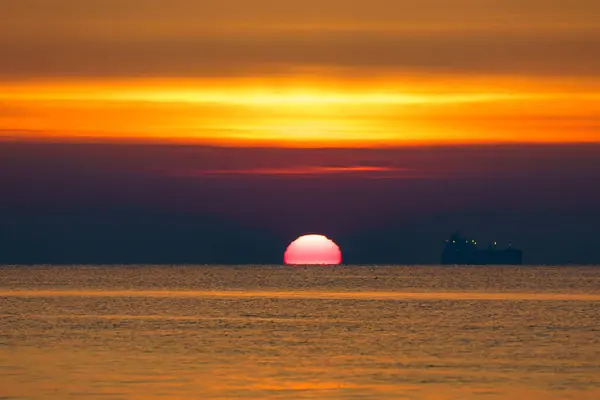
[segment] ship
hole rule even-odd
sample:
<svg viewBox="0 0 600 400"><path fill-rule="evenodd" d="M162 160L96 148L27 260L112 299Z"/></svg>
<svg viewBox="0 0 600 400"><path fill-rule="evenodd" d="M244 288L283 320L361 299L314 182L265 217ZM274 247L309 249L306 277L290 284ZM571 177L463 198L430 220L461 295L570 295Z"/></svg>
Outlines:
<svg viewBox="0 0 600 400"><path fill-rule="evenodd" d="M441 257L441 265L522 265L523 255L522 250L513 247L511 241L506 248L499 248L497 242L490 243L487 248L483 249L479 248L476 240L463 238L459 232L455 232L446 242Z"/></svg>

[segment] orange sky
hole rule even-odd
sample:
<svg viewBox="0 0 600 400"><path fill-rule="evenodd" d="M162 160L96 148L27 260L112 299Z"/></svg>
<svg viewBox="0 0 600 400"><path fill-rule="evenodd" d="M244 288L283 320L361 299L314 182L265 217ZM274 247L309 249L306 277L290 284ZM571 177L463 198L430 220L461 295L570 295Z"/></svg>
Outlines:
<svg viewBox="0 0 600 400"><path fill-rule="evenodd" d="M115 142L150 141L231 145L324 146L376 147L428 143L528 142L600 142L600 26L600 3L594 0L582 0L549 4L541 0L504 1L480 0L369 1L311 0L282 2L230 0L176 0L168 2L153 0L57 0L51 4L35 0L9 0L0 17L0 55L0 139L13 140L107 141Z"/></svg>

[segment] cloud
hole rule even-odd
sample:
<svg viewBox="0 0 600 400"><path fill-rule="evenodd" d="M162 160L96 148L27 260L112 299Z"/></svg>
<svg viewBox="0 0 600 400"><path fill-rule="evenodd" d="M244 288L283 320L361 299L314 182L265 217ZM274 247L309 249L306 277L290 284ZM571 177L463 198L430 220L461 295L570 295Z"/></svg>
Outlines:
<svg viewBox="0 0 600 400"><path fill-rule="evenodd" d="M114 37L182 35L188 36L202 34L212 30L238 32L243 29L263 30L283 26L302 27L308 29L363 25L429 30L468 29L478 28L512 30L527 26L529 31L547 27L577 27L596 26L600 5L596 0L576 0L550 3L544 0L453 0L423 0L416 2L389 0L290 0L283 2L275 2L271 0L205 0L201 2L194 0L91 0L83 2L79 0L4 0L0 22L9 29L4 30L4 35L49 35L110 36Z"/></svg>
<svg viewBox="0 0 600 400"><path fill-rule="evenodd" d="M425 0L418 3L387 0L356 1L328 0L288 1L284 2L228 0L218 1L92 0L85 1L63 0L48 2L37 0L10 0L4 2L0 23L0 53L4 57L0 67L0 80L69 77L180 77L253 76L287 74L301 69L322 68L340 73L370 75L375 72L545 75L598 77L600 69L600 29L596 20L600 12L600 2L589 0L553 3L535 0L514 1L470 0Z"/></svg>
<svg viewBox="0 0 600 400"><path fill-rule="evenodd" d="M0 118L7 117L19 117L30 116L31 112L27 108L11 104L8 102L0 102ZM0 136L2 132L0 128Z"/></svg>
<svg viewBox="0 0 600 400"><path fill-rule="evenodd" d="M235 169L211 169L199 170L197 169L168 172L166 175L184 177L192 177L197 176L201 177L212 176L218 177L229 176L287 176L304 177L327 176L333 175L338 176L354 176L378 178L397 178L411 179L424 177L407 168L388 167L360 165L353 165L351 166L298 166L270 167Z"/></svg>
<svg viewBox="0 0 600 400"><path fill-rule="evenodd" d="M499 74L569 76L600 76L600 54L596 50L600 45L600 33L592 35L576 34L522 34L513 36L452 34L442 35L393 35L356 32L347 32L333 35L284 35L276 37L219 37L175 40L157 39L150 41L139 41L123 39L116 41L90 41L74 39L68 42L57 40L43 40L16 42L0 42L0 51L5 58L0 66L0 79L74 77L192 77L281 75L305 69L320 69L354 75L369 74L376 70L383 73Z"/></svg>

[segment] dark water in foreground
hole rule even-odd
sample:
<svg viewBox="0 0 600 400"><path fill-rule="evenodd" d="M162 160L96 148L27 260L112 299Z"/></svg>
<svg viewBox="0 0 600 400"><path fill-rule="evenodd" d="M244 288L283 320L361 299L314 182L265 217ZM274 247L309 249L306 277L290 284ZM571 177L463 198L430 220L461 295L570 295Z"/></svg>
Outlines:
<svg viewBox="0 0 600 400"><path fill-rule="evenodd" d="M600 399L600 267L327 267L301 268L270 266L252 267L191 266L187 267L4 267L0 268L0 399L294 399Z"/></svg>

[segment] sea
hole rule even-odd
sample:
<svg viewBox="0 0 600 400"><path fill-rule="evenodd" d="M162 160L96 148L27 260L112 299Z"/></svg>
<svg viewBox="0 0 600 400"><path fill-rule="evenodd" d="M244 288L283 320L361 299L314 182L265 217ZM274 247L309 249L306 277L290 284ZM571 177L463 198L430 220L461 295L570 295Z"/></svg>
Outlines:
<svg viewBox="0 0 600 400"><path fill-rule="evenodd" d="M340 266L330 267L179 265L83 266L0 266L0 399L411 399L436 400L457 399L555 399L600 400L600 266Z"/></svg>

